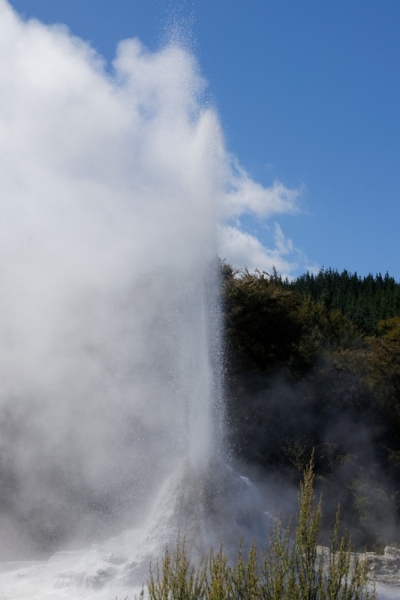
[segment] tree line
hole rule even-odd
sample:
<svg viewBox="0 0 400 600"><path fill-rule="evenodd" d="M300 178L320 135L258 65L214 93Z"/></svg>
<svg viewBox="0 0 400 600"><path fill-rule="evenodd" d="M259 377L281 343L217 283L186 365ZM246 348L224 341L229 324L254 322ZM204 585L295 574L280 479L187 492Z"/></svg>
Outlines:
<svg viewBox="0 0 400 600"><path fill-rule="evenodd" d="M345 271L322 270L316 275L307 273L293 281L283 280L274 269L272 274L236 270L223 262L221 269L221 289L226 341L226 380L230 444L237 457L284 484L297 484L314 450L317 485L325 496L325 526L331 528L337 504L341 503L343 519L358 546L376 550L400 540L400 286L389 274L363 277Z"/></svg>
<svg viewBox="0 0 400 600"><path fill-rule="evenodd" d="M371 274L363 277L345 270L341 273L332 269L321 269L318 274L307 273L290 282L286 280L284 284L286 288L310 297L315 302L322 302L328 310L340 310L354 325L360 333L367 335L377 335L379 331L378 325L381 320L390 318L400 314L400 285L387 273L383 276L379 274L375 276Z"/></svg>

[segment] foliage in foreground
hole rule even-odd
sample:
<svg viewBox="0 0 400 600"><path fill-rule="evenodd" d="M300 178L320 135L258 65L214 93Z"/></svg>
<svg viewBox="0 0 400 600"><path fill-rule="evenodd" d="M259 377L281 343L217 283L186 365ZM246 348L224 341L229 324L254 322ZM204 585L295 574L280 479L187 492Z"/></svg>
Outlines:
<svg viewBox="0 0 400 600"><path fill-rule="evenodd" d="M351 545L348 536L339 537L339 513L331 539L330 549L324 553L318 552L318 537L321 519L321 501L315 505L313 490L313 472L311 466L305 472L299 495L299 510L296 521L295 544L290 540L290 526L285 528L279 519L272 522L269 548L259 552L253 542L246 560L240 548L236 563L232 565L222 547L216 554L211 550L197 568L191 566L183 543L179 539L173 554L166 550L161 566L157 564L155 571L151 569L148 590L149 600L376 600L375 590L367 587L368 566L366 560L351 552Z"/></svg>

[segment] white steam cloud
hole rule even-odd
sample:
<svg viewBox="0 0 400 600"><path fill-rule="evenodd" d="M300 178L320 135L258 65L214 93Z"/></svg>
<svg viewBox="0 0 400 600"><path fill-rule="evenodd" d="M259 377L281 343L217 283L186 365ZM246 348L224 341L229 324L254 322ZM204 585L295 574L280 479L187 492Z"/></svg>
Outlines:
<svg viewBox="0 0 400 600"><path fill-rule="evenodd" d="M229 220L222 228L226 259L240 262L249 256L247 266L264 268L264 260L274 260L276 268L291 267L281 259L288 251L278 233L276 250L270 251L231 222L247 212L264 218L280 212L295 212L297 193L278 184L267 190L255 182L226 154L216 113L202 104L203 82L193 55L173 44L151 54L135 38L120 43L111 75L100 58L89 46L60 26L48 27L35 20L23 22L5 0L0 0L0 526L8 545L0 548L0 559L52 548L60 541L83 532L93 535L129 514L133 519L175 460L185 452L200 465L213 448L212 413L219 401L218 378L215 374L218 339L218 313L213 304L213 290L206 287L217 252L216 218Z"/></svg>

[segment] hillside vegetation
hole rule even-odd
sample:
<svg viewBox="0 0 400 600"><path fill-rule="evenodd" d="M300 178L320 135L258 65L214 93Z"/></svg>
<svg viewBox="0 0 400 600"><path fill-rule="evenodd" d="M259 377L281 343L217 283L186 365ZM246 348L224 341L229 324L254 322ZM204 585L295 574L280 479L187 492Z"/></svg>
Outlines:
<svg viewBox="0 0 400 600"><path fill-rule="evenodd" d="M339 501L344 522L358 547L378 550L386 544L399 542L400 500L400 285L387 275L361 278L346 271L321 270L317 275L306 274L292 282L282 280L275 271L271 274L236 271L228 265L222 264L222 290L227 347L226 370L230 443L235 454L248 465L254 466L281 484L297 484L314 448L317 486L322 490L325 500L324 526L331 528Z"/></svg>

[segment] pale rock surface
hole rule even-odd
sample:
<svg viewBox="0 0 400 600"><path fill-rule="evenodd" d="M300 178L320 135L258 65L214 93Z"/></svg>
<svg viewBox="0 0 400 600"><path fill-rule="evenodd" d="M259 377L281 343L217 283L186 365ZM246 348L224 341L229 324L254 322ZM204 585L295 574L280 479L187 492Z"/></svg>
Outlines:
<svg viewBox="0 0 400 600"><path fill-rule="evenodd" d="M367 552L366 557L369 567L369 577L371 581L375 586L377 592L378 600L400 600L400 549L386 545L383 555L372 552ZM318 546L319 552L329 552L328 547ZM363 557L364 553L359 555Z"/></svg>
<svg viewBox="0 0 400 600"><path fill-rule="evenodd" d="M372 552L367 553L367 558L370 568L371 579L378 582L387 583L398 586L400 590L400 549L386 545L383 556Z"/></svg>

